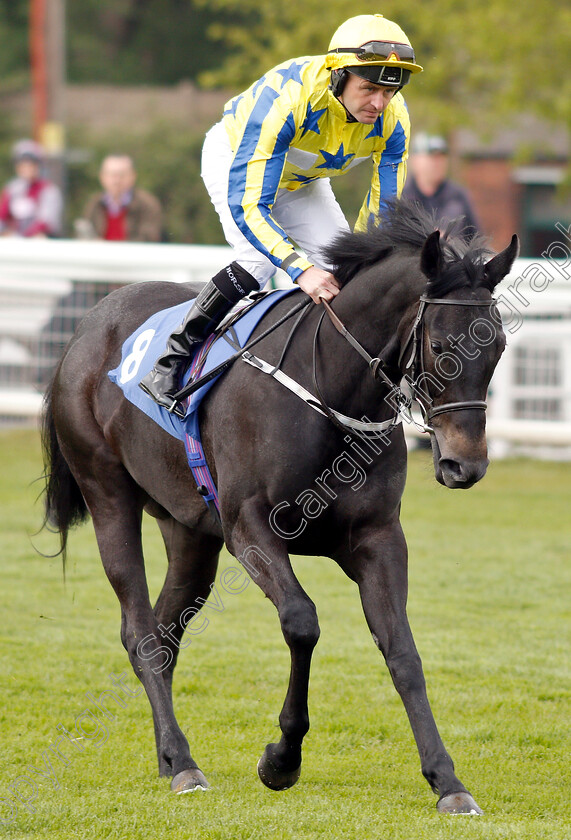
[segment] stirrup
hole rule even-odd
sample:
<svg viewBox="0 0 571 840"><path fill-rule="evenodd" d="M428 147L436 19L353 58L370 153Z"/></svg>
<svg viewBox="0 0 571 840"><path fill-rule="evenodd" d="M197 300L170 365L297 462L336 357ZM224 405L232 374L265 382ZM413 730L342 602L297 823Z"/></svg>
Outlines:
<svg viewBox="0 0 571 840"><path fill-rule="evenodd" d="M174 398L171 407L163 406L169 414L173 414L179 418L184 419L186 415L186 411L179 401Z"/></svg>
<svg viewBox="0 0 571 840"><path fill-rule="evenodd" d="M179 401L170 395L161 393L155 393L145 384L144 379L139 382L139 388L151 399L158 405L169 413L177 416L183 420L186 415L186 411Z"/></svg>

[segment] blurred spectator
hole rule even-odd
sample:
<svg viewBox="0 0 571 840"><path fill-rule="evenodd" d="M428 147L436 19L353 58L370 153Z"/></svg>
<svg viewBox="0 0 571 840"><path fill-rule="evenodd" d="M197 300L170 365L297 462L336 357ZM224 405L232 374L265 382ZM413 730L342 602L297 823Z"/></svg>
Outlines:
<svg viewBox="0 0 571 840"><path fill-rule="evenodd" d="M105 156L98 175L104 191L93 196L86 205L82 218L75 221L75 232L78 237L116 241L159 242L162 237L162 210L158 199L150 193L135 186L137 176L131 156L119 154Z"/></svg>
<svg viewBox="0 0 571 840"><path fill-rule="evenodd" d="M131 156L123 154L113 154L104 158L100 168L99 176L103 191L96 194L88 201L82 218L76 220L74 224L75 232L79 238L118 241L156 242L162 239L162 211L159 201L150 193L135 187L137 176ZM88 310L121 284L112 282L101 284L72 281L72 291L58 300L51 317L41 330L39 345L39 358L38 383L43 387L49 382L55 365L69 339Z"/></svg>
<svg viewBox="0 0 571 840"><path fill-rule="evenodd" d="M41 175L44 161L44 152L40 145L31 140L25 139L15 143L12 152L12 158L17 176L8 182L0 194L0 235L5 236L36 237L56 237L61 234L63 205L61 190L52 182Z"/></svg>
<svg viewBox="0 0 571 840"><path fill-rule="evenodd" d="M465 238L470 239L481 229L465 189L448 179L449 151L446 141L443 137L420 133L411 141L411 155L409 161L409 175L402 193L403 197L419 203L427 210L435 213L436 218L444 224L463 217L461 224Z"/></svg>

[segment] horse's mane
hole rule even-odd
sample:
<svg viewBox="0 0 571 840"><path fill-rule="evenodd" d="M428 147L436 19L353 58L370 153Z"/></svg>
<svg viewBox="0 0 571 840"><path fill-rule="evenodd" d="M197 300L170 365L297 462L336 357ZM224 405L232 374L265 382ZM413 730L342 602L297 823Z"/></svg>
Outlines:
<svg viewBox="0 0 571 840"><path fill-rule="evenodd" d="M340 234L326 249L325 256L334 269L335 276L342 286L350 280L360 271L396 253L411 254L420 254L426 240L439 226L434 213L429 213L417 203L399 199L394 199L387 202L376 225L365 232ZM444 259L442 269L436 279L427 280L426 293L432 297L439 297L461 288L476 288L484 286L484 265L493 252L487 246L484 238L478 235L469 241L463 237L462 219L449 223L441 232L441 246Z"/></svg>

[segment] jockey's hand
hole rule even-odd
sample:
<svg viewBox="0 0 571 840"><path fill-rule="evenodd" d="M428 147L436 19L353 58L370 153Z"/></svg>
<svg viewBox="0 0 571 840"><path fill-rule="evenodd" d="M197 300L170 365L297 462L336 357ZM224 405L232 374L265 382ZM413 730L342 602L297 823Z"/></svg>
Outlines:
<svg viewBox="0 0 571 840"><path fill-rule="evenodd" d="M320 303L322 298L329 302L339 293L339 284L333 274L325 270L312 265L300 275L297 280L297 284L304 292L310 296L314 303Z"/></svg>

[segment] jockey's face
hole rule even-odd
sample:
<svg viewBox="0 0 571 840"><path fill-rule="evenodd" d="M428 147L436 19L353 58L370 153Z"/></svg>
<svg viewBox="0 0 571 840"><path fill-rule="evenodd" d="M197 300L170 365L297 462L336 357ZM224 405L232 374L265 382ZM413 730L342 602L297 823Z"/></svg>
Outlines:
<svg viewBox="0 0 571 840"><path fill-rule="evenodd" d="M346 109L358 122L366 124L373 124L389 103L395 94L397 88L387 86L377 85L350 72L347 76L347 80L339 99Z"/></svg>

